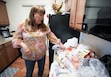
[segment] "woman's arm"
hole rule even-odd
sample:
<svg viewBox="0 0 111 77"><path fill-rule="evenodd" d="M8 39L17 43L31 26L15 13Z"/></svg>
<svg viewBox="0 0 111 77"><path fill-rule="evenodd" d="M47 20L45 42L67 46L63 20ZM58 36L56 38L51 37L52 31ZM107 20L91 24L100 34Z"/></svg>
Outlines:
<svg viewBox="0 0 111 77"><path fill-rule="evenodd" d="M24 24L20 24L20 26L19 24L17 30L13 35L12 44L14 48L20 48L21 46L22 41L23 42L22 29L22 25Z"/></svg>
<svg viewBox="0 0 111 77"><path fill-rule="evenodd" d="M51 43L61 45L59 46L63 49L65 49L65 47L62 43L60 39L59 40L53 32L49 32L48 34L48 38Z"/></svg>
<svg viewBox="0 0 111 77"><path fill-rule="evenodd" d="M48 34L48 38L51 43L55 44L59 44L61 41L61 40L57 38L55 34L53 32L49 32Z"/></svg>
<svg viewBox="0 0 111 77"><path fill-rule="evenodd" d="M26 55L30 55L31 53L28 47L23 41L23 38L22 31L23 33L22 29L22 25L21 23L18 27L18 30L13 34L12 45L14 48L22 48L22 49Z"/></svg>

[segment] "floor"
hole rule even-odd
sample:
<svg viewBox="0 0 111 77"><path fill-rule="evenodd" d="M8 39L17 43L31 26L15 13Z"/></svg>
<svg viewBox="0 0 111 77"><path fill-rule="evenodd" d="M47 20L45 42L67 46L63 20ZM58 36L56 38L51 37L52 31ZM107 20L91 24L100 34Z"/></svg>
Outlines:
<svg viewBox="0 0 111 77"><path fill-rule="evenodd" d="M19 69L15 75L13 76L16 77L25 77L26 70L25 67L24 60L20 57L18 58L13 62L15 63L13 63L8 67L13 67L17 68L18 66ZM43 77L47 77L47 76L49 72L49 56L46 56L46 60L44 72ZM36 62L35 68L33 73L33 77L37 77L37 71L38 73L37 64Z"/></svg>

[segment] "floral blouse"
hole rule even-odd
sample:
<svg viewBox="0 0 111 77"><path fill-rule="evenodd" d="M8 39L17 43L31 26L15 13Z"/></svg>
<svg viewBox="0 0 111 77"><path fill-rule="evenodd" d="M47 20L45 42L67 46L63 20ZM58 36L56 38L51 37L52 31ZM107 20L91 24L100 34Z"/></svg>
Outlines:
<svg viewBox="0 0 111 77"><path fill-rule="evenodd" d="M14 33L12 41L12 44L14 48L21 48L22 57L25 59L30 60L38 60L44 57L46 53L47 48L46 44L47 38L54 44L58 44L60 41L61 40L57 38L54 34L54 32L53 34L48 26L49 30L45 32L43 32L40 30L38 30L34 32L25 30L22 28L22 24L21 23L18 27L18 30ZM24 52L23 48L20 47L19 44L21 41L24 42L29 48L31 53L30 57L29 55L25 55Z"/></svg>

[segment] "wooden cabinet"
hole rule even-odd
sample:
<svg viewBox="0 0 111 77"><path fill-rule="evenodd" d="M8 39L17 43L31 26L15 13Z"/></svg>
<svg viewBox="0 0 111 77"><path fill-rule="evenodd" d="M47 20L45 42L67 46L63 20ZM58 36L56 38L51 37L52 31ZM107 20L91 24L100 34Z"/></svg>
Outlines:
<svg viewBox="0 0 111 77"><path fill-rule="evenodd" d="M8 58L6 58L6 53L4 49L4 46L2 45L0 45L0 71L1 71L7 66L8 62Z"/></svg>
<svg viewBox="0 0 111 77"><path fill-rule="evenodd" d="M2 1L0 1L0 26L8 26L9 25L9 21L7 11L6 6L6 2Z"/></svg>
<svg viewBox="0 0 111 77"><path fill-rule="evenodd" d="M8 42L4 44L0 45L0 73L2 71L16 59L19 55L18 49L13 48L10 40L9 42Z"/></svg>
<svg viewBox="0 0 111 77"><path fill-rule="evenodd" d="M82 25L84 13L85 6L86 0L72 0L71 8L70 15L70 19L69 23L70 27L71 27L78 30L82 30Z"/></svg>
<svg viewBox="0 0 111 77"><path fill-rule="evenodd" d="M6 54L8 58L9 63L13 61L19 54L18 50L17 52L16 50L18 49L14 49L12 46L12 43L10 42L8 42L4 44L6 50Z"/></svg>

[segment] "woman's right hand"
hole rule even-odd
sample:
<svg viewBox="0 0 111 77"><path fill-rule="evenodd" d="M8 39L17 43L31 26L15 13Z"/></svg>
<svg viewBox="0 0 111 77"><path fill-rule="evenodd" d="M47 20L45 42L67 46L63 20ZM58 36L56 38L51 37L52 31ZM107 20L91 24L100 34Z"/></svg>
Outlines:
<svg viewBox="0 0 111 77"><path fill-rule="evenodd" d="M22 47L24 54L29 55L30 57L31 53L30 50L26 44L22 42L20 44L21 48Z"/></svg>
<svg viewBox="0 0 111 77"><path fill-rule="evenodd" d="M64 45L60 42L59 44L62 50L64 51L66 49Z"/></svg>

